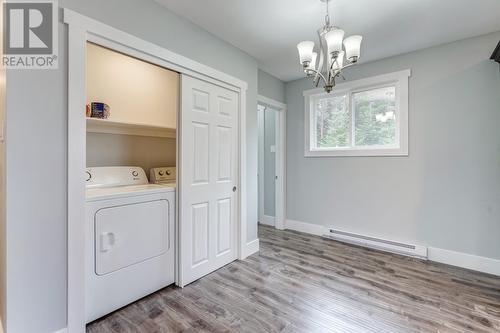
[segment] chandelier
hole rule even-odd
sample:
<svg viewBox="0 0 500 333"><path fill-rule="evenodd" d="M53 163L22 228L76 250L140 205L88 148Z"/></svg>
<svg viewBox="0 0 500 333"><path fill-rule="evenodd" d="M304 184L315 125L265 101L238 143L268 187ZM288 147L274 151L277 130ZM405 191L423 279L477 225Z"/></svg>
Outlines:
<svg viewBox="0 0 500 333"><path fill-rule="evenodd" d="M344 31L341 29L331 24L329 12L329 4L330 0L320 0L326 3L326 13L324 26L317 31L319 39L318 53L314 51L315 45L314 41L303 41L297 45L300 61L307 77L312 79L314 86L318 87L321 79L324 84L324 88L327 93L331 92L335 85L335 80L342 75L343 70L356 64L359 59L362 36L356 35L351 36L344 39Z"/></svg>

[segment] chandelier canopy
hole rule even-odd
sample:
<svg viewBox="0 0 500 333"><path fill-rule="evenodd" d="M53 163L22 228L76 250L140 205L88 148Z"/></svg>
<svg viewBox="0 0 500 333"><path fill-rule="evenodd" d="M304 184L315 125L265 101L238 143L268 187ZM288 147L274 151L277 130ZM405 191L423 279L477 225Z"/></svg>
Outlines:
<svg viewBox="0 0 500 333"><path fill-rule="evenodd" d="M324 88L327 93L330 93L335 85L336 78L342 75L343 70L356 64L359 59L362 36L358 35L351 36L344 39L344 30L341 29L331 24L329 9L329 4L330 0L320 0L326 3L325 25L318 30L319 44L316 53L314 41L302 41L297 45L300 61L303 67L306 76L312 79L315 86L319 85L320 79L324 84Z"/></svg>

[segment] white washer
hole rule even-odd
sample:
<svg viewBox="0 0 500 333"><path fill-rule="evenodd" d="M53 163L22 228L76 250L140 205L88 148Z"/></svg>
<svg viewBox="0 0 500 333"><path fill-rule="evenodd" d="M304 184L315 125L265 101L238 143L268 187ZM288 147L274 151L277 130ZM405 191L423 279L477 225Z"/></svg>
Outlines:
<svg viewBox="0 0 500 333"><path fill-rule="evenodd" d="M86 192L86 243L85 247L86 259L86 321L90 322L162 288L174 283L175 271L175 186L149 184L143 168L138 167L100 167L87 169Z"/></svg>

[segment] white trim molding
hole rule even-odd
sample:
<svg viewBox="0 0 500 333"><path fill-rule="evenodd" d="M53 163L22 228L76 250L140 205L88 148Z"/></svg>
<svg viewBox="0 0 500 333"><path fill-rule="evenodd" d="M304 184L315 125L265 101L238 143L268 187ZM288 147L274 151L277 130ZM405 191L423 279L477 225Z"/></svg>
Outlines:
<svg viewBox="0 0 500 333"><path fill-rule="evenodd" d="M423 254L423 249L426 246L417 245L418 249L417 255L409 253L407 254L397 251L393 251L369 244L368 242L364 244L360 242L351 242L357 245L369 248L374 248L383 251L397 253L401 255L416 257L422 259L445 264L456 267L468 269L484 273L500 276L500 259L489 258L443 249L432 247L426 247L427 259ZM330 228L326 226L287 219L285 229L306 233L331 239L331 237L327 237ZM376 238L370 236L365 237ZM346 240L342 240L343 242L347 242Z"/></svg>
<svg viewBox="0 0 500 333"><path fill-rule="evenodd" d="M245 244L242 255L240 259L241 260L242 260L255 253L259 252L259 239L255 239L255 240L249 242Z"/></svg>
<svg viewBox="0 0 500 333"><path fill-rule="evenodd" d="M294 220L286 219L285 229L288 229L296 231L310 234L318 236L323 236L325 233L325 226L309 223Z"/></svg>
<svg viewBox="0 0 500 333"><path fill-rule="evenodd" d="M54 332L55 333L68 333L68 329L67 328L63 328L61 329Z"/></svg>
<svg viewBox="0 0 500 333"><path fill-rule="evenodd" d="M258 104L257 107L257 113L258 135L258 221L261 222L264 220L265 202L265 193L264 189L265 183L264 179L265 177L265 112L266 106Z"/></svg>
<svg viewBox="0 0 500 333"><path fill-rule="evenodd" d="M500 260L496 259L478 256L455 251L431 247L428 247L428 260L449 265L468 269L493 275L500 276Z"/></svg>
<svg viewBox="0 0 500 333"><path fill-rule="evenodd" d="M408 129L409 125L408 121L409 103L409 78L411 75L411 69L400 71L347 82L336 85L333 92L329 94L324 92L324 90L319 88L303 91L304 101L305 147L304 154L305 157L348 157L391 156L408 156L408 138L409 134ZM354 134L353 124L355 115L352 109L351 100L352 94L372 89L388 87L395 87L396 91L395 102L396 100L396 140L397 144L393 146L353 146L333 148L316 147L316 132L314 124L315 115L313 111L314 99L338 95L347 95L347 106L350 110L351 117L350 126L350 136L353 140Z"/></svg>
<svg viewBox="0 0 500 333"><path fill-rule="evenodd" d="M274 216L264 215L262 220L259 221L260 223L261 224L275 227L275 222L276 218Z"/></svg>
<svg viewBox="0 0 500 333"><path fill-rule="evenodd" d="M258 100L261 104L270 106L279 110L285 110L287 109L287 105L286 104L267 97L259 94L257 97Z"/></svg>
<svg viewBox="0 0 500 333"><path fill-rule="evenodd" d="M86 121L84 112L86 97L85 73L86 65L86 43L91 42L134 57L220 86L239 93L239 143L240 147L239 160L239 219L238 258L242 259L253 251L258 251L259 242L246 242L247 219L246 168L246 94L248 86L246 82L149 42L68 9L64 7L64 23L68 25L68 182L68 269L67 332L72 333L85 333L85 305L84 292L85 288L84 247L85 187L82 177L85 171L85 147Z"/></svg>

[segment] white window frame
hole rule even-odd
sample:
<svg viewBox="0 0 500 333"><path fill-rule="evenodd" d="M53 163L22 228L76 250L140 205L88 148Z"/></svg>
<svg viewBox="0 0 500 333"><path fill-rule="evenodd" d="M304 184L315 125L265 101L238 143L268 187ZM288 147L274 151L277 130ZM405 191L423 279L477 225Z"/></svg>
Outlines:
<svg viewBox="0 0 500 333"><path fill-rule="evenodd" d="M313 100L318 97L328 96L322 88L308 90L303 92L305 103L305 157L344 157L349 156L353 157L374 156L408 156L408 120L409 98L409 78L411 75L411 69L400 71L337 84L331 94L335 95L344 94L348 94L348 107L351 113L352 118L350 127L353 127L355 115L351 107L352 94L363 91L391 86L396 86L396 144L394 147L382 146L349 147L321 148L313 147L310 145L316 141L316 130L315 126L311 127L314 123ZM351 139L354 137L351 133Z"/></svg>

